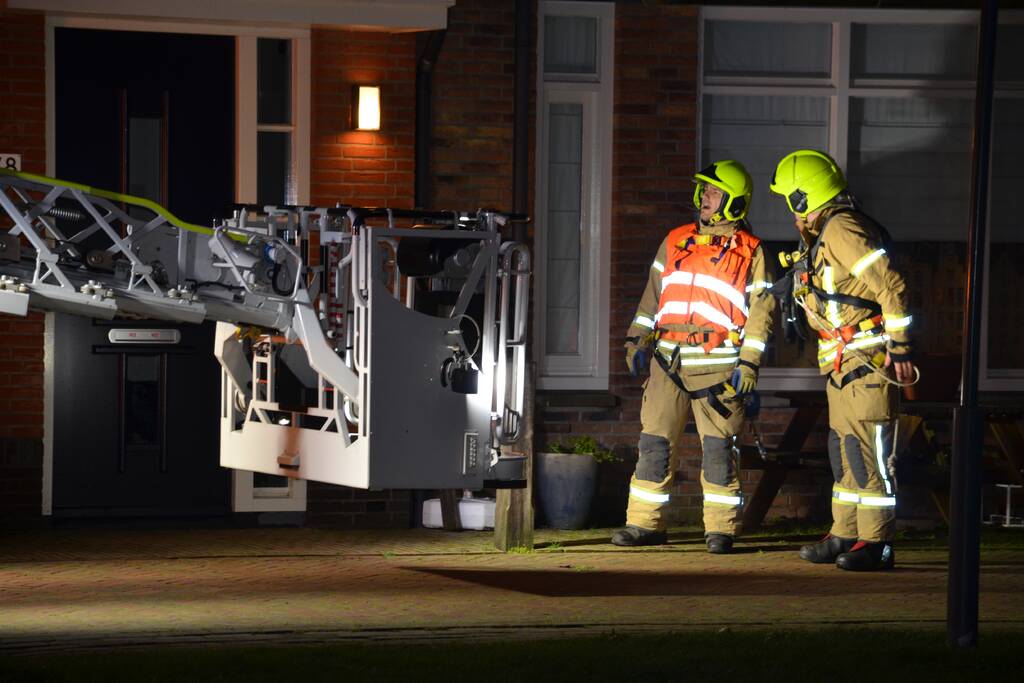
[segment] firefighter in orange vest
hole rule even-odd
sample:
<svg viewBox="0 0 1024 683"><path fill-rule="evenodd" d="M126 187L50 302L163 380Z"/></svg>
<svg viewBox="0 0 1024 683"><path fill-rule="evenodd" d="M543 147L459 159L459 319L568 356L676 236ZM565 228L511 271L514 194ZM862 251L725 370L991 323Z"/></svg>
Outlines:
<svg viewBox="0 0 1024 683"><path fill-rule="evenodd" d="M699 212L699 221L673 229L662 243L650 267L647 285L627 334L626 363L633 376L650 369L643 393L638 463L630 482L626 527L615 532L611 543L624 546L656 545L666 542L666 514L673 486L676 449L692 409L702 448L701 480L706 543L709 553L729 553L741 529L743 498L739 482L737 436L744 420L743 397L755 390L761 357L768 339L775 302L768 290L771 284L760 242L743 222L751 201L752 183L748 172L737 161L723 160L712 164L695 175L694 203Z"/></svg>
<svg viewBox="0 0 1024 683"><path fill-rule="evenodd" d="M819 336L818 361L822 374L828 376L826 387L829 415L828 451L834 476L831 532L821 542L802 547L800 557L814 563L833 563L845 570L866 571L890 569L894 563L892 544L895 527L896 490L891 473L895 434L897 387L914 382L917 373L911 362L911 325L905 281L889 260L886 248L889 237L885 229L859 210L834 159L816 150L797 150L779 161L770 189L785 198L803 242L801 251L789 257L793 271L774 288L783 301L784 317L794 319L797 305Z"/></svg>

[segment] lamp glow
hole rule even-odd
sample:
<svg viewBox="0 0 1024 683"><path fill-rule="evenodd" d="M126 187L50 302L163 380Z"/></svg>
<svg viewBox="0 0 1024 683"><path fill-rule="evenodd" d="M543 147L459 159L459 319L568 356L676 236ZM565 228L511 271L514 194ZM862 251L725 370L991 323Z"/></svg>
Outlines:
<svg viewBox="0 0 1024 683"><path fill-rule="evenodd" d="M380 86L356 86L356 129L363 131L375 131L380 129Z"/></svg>

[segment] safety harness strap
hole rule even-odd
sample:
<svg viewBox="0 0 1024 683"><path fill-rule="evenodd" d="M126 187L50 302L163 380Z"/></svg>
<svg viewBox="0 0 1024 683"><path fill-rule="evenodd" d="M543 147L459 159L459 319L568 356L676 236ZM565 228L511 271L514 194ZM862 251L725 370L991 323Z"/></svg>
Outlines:
<svg viewBox="0 0 1024 683"><path fill-rule="evenodd" d="M877 315L882 313L881 306L876 302L865 298L836 293L828 293L808 282L809 288L819 299L866 309ZM807 261L809 269L813 269L817 254L823 243L824 234L829 223L836 217L848 213L854 212L852 206L838 210L831 214L819 232L816 240L809 248ZM874 224L881 234L883 244L889 240L889 234L886 229L865 215Z"/></svg>
<svg viewBox="0 0 1024 683"><path fill-rule="evenodd" d="M819 336L825 340L834 340L838 342L834 363L835 373L840 370L842 363L845 347L855 339L855 335L861 332L876 333L884 331L884 317L877 313L874 317L866 319L859 324L840 327L832 330L819 330Z"/></svg>
<svg viewBox="0 0 1024 683"><path fill-rule="evenodd" d="M719 397L725 390L726 383L717 384L707 388L693 391L687 389L679 376L671 370L671 364L658 353L653 353L654 357L664 372L676 386L693 400L706 399L709 406L725 419L731 418L733 411L723 404Z"/></svg>
<svg viewBox="0 0 1024 683"><path fill-rule="evenodd" d="M809 282L808 287L819 299L827 301L833 301L840 304L848 305L868 310L874 315L880 315L882 311L881 305L872 300L847 294L833 293L829 293Z"/></svg>
<svg viewBox="0 0 1024 683"><path fill-rule="evenodd" d="M873 369L867 365L861 365L845 374L837 384L832 374L829 375L829 381L832 386L840 390L852 382L872 373Z"/></svg>

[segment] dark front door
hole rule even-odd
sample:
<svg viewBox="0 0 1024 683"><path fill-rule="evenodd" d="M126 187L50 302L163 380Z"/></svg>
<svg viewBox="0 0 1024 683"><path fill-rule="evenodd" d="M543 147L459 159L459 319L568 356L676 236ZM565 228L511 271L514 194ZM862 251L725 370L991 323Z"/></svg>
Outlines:
<svg viewBox="0 0 1024 683"><path fill-rule="evenodd" d="M58 313L54 333L54 419L53 514L75 516L210 515L230 510L230 476L218 463L219 368L213 356L213 323L194 326L135 320L95 321ZM56 116L56 175L61 178L153 199L187 221L206 225L234 199L234 39L223 37L57 28L55 44ZM111 342L111 330L178 330L178 342L149 346ZM173 258L174 243L167 243L168 257Z"/></svg>
<svg viewBox="0 0 1024 683"><path fill-rule="evenodd" d="M155 321L99 321L71 315L57 315L55 327L54 465L53 512L60 516L150 516L217 515L230 511L230 476L219 464L218 439L219 367L212 353L213 342L210 324L177 326ZM128 330L178 332L180 340L173 344L141 345L110 342L111 334Z"/></svg>

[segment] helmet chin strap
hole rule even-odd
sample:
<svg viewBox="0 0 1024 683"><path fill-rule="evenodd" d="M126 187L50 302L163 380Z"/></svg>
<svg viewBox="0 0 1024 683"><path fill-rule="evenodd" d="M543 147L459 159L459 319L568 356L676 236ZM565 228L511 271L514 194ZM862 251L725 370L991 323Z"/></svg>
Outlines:
<svg viewBox="0 0 1024 683"><path fill-rule="evenodd" d="M700 211L698 208L698 220L699 224L705 227L710 227L724 223L732 222L724 216L725 207L731 198L729 194L723 191L719 205L708 221L700 217ZM702 197L703 200L703 192Z"/></svg>

